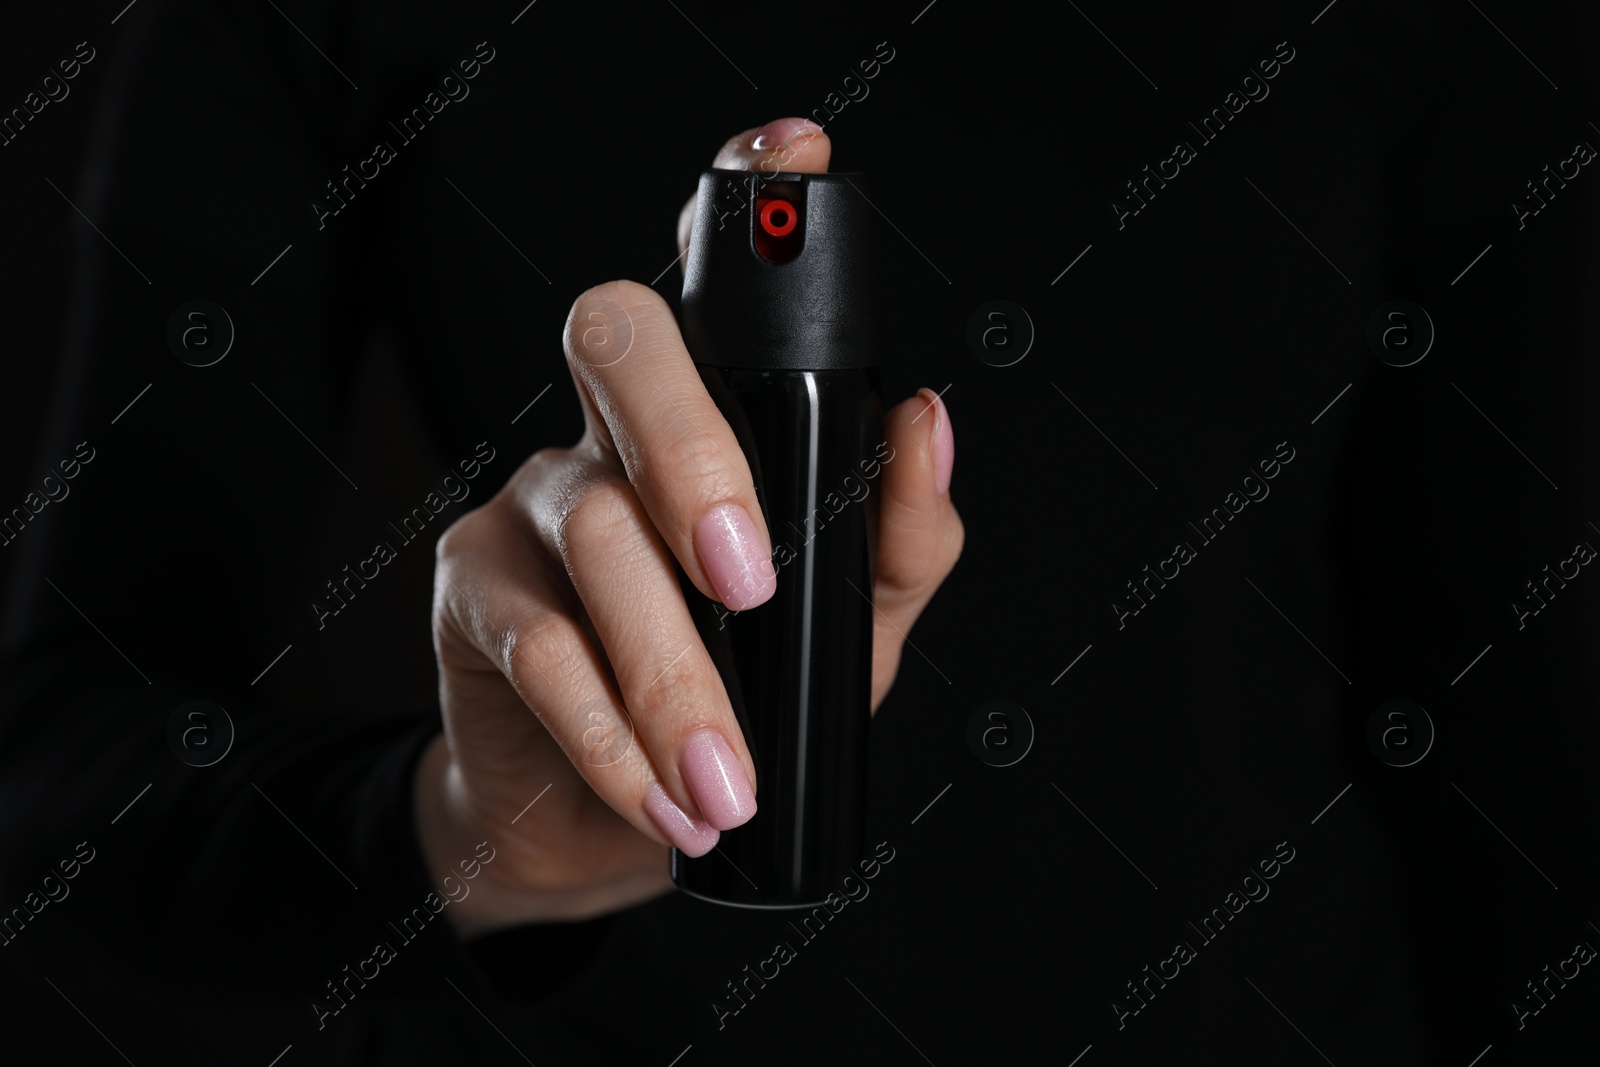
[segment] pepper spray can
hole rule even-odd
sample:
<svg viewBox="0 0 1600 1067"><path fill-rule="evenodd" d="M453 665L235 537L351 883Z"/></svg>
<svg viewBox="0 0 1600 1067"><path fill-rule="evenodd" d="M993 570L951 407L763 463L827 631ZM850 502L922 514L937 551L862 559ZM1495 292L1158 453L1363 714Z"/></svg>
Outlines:
<svg viewBox="0 0 1600 1067"><path fill-rule="evenodd" d="M716 850L696 859L671 850L671 873L676 885L695 896L730 905L783 908L816 905L835 891L863 853L874 608L872 604L877 498L870 485L889 455L883 436L871 238L874 210L860 191L860 175L795 174L708 170L700 181L681 306L682 333L703 381L745 452L774 550L777 589L767 603L734 613L682 580L697 629L719 671L757 769L758 809L748 822L723 834Z"/></svg>

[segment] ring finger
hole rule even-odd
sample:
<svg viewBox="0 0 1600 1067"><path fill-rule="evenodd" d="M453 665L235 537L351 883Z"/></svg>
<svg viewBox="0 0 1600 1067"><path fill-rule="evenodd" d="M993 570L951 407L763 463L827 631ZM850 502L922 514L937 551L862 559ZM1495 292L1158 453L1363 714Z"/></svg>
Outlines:
<svg viewBox="0 0 1600 1067"><path fill-rule="evenodd" d="M721 680L695 628L677 578L672 555L620 466L608 458L570 453L540 453L520 486L519 501L548 552L563 562L609 660L623 701L666 793L679 808L723 831L742 824L755 813L754 766Z"/></svg>

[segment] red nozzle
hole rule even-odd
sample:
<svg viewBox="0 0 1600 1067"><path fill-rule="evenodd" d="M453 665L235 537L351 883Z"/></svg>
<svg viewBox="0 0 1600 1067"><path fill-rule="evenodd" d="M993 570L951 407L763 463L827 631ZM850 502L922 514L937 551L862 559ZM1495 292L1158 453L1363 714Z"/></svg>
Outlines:
<svg viewBox="0 0 1600 1067"><path fill-rule="evenodd" d="M763 230L772 237L785 237L794 231L798 222L798 216L792 204L785 200L775 198L767 201L760 211L759 218Z"/></svg>

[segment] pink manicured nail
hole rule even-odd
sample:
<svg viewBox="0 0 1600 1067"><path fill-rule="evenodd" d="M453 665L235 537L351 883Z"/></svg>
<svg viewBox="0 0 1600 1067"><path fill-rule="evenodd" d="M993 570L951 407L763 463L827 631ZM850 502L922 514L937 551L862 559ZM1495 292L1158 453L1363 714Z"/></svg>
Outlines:
<svg viewBox="0 0 1600 1067"><path fill-rule="evenodd" d="M679 850L692 857L699 857L709 852L718 842L720 835L718 829L708 823L694 819L675 804L659 783L652 786L645 796L643 804L653 820Z"/></svg>
<svg viewBox="0 0 1600 1067"><path fill-rule="evenodd" d="M930 390L924 389L932 398L935 407L931 446L934 461L936 492L941 496L948 492L951 482L955 447L948 412L941 398Z"/></svg>
<svg viewBox="0 0 1600 1067"><path fill-rule="evenodd" d="M800 136L821 132L822 127L807 119L793 118L783 118L768 123L757 130L751 144L753 150L763 152L775 150L788 144Z"/></svg>
<svg viewBox="0 0 1600 1067"><path fill-rule="evenodd" d="M756 805L753 791L742 766L726 740L717 731L707 728L694 733L685 742L680 753L680 768L695 802L708 822L721 831L744 824L755 812Z"/></svg>
<svg viewBox="0 0 1600 1067"><path fill-rule="evenodd" d="M769 555L763 548L754 524L743 508L735 504L727 504L711 510L695 525L693 541L702 566L725 606L736 611L753 608L767 601L776 590L776 572Z"/></svg>

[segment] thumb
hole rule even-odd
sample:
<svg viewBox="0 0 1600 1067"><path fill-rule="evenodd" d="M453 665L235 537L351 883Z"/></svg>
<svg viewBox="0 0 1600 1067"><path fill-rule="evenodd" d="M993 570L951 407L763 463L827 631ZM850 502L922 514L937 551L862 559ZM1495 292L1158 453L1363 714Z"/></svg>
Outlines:
<svg viewBox="0 0 1600 1067"><path fill-rule="evenodd" d="M874 588L875 617L872 700L875 709L894 678L901 647L924 608L957 562L964 544L964 527L949 495L955 448L949 412L933 389L924 388L886 413L883 423L885 441L878 454L881 461L877 564Z"/></svg>
<svg viewBox="0 0 1600 1067"><path fill-rule="evenodd" d="M826 173L831 158L831 142L820 126L804 118L781 118L760 127L747 130L729 139L717 153L712 166L719 169L756 171L770 176L777 173ZM695 198L691 196L680 213L677 232L680 255L686 252L693 223Z"/></svg>

